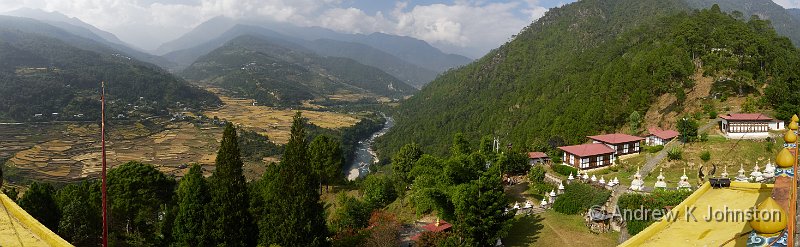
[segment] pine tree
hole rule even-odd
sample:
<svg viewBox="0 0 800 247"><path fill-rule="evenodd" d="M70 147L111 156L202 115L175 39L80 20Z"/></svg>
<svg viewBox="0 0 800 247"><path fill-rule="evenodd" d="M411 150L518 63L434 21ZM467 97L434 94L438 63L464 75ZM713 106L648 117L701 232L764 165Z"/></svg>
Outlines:
<svg viewBox="0 0 800 247"><path fill-rule="evenodd" d="M203 176L201 167L196 164L191 167L189 171L181 180L177 190L177 198L178 210L174 223L173 234L177 245L184 246L205 246L209 245L205 231L205 208L210 199L208 193L208 186Z"/></svg>
<svg viewBox="0 0 800 247"><path fill-rule="evenodd" d="M454 219L453 223L456 233L466 241L465 245L470 246L490 246L494 244L497 239L505 234L514 215L505 211L507 200L503 188L499 178L490 171L480 178L469 183L457 187L453 200L454 208Z"/></svg>
<svg viewBox="0 0 800 247"><path fill-rule="evenodd" d="M643 119L642 118L638 111L633 111L629 116L628 120L629 122L630 131L628 132L632 135L636 135L639 134Z"/></svg>
<svg viewBox="0 0 800 247"><path fill-rule="evenodd" d="M206 233L211 235L213 245L222 246L253 246L255 233L252 218L248 211L249 205L248 189L243 174L243 163L240 157L237 139L236 131L232 124L228 123L224 131L220 147L215 162L216 168L209 180L209 187L211 200L209 204L206 223L208 228Z"/></svg>
<svg viewBox="0 0 800 247"><path fill-rule="evenodd" d="M289 141L285 146L284 154L278 167L265 174L263 180L266 186L263 191L263 196L265 201L263 210L264 214L259 223L260 229L259 244L267 246L273 244L284 246L328 246L326 239L328 235L323 206L320 202L320 196L317 190L318 182L314 177L309 162L305 129L304 130L305 121L298 111L294 118Z"/></svg>
<svg viewBox="0 0 800 247"><path fill-rule="evenodd" d="M47 183L40 183L34 182L19 201L20 208L21 207L49 229L57 229L60 218L60 213L54 197L55 193L53 186Z"/></svg>
<svg viewBox="0 0 800 247"><path fill-rule="evenodd" d="M332 184L339 178L342 173L342 168L343 162L342 151L339 142L325 135L318 135L310 144L308 150L310 164L316 177L320 183L326 185L326 192L327 190L327 186Z"/></svg>

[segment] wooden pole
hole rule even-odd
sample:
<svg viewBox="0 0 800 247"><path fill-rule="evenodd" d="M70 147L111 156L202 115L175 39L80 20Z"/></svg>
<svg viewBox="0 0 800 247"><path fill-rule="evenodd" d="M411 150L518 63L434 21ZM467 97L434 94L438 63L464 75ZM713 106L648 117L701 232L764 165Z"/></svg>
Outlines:
<svg viewBox="0 0 800 247"><path fill-rule="evenodd" d="M102 170L101 174L102 184L102 222L103 226L102 245L104 247L108 247L108 224L107 220L108 216L107 211L107 198L106 175L106 161L105 138L105 89L104 82L101 82L101 88L102 92L101 97L101 142Z"/></svg>

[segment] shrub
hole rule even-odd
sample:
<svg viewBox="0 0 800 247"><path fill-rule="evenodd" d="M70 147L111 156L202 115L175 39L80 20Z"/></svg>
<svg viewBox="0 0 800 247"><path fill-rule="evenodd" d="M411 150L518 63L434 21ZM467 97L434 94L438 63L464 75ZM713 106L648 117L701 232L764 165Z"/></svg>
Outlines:
<svg viewBox="0 0 800 247"><path fill-rule="evenodd" d="M565 193L557 197L553 205L554 211L566 214L578 214L583 212L595 205L603 205L608 199L611 193L610 191L587 184L579 183L573 183L565 186Z"/></svg>
<svg viewBox="0 0 800 247"><path fill-rule="evenodd" d="M707 150L705 151L703 151L700 155L701 160L705 162L708 162L711 158L711 153Z"/></svg>
<svg viewBox="0 0 800 247"><path fill-rule="evenodd" d="M708 133L702 133L699 138L699 139L701 142L705 142L708 141Z"/></svg>
<svg viewBox="0 0 800 247"><path fill-rule="evenodd" d="M571 166L565 165L553 165L552 168L554 171L555 172L564 176L568 176L570 174L576 175L578 171L577 169Z"/></svg>
<svg viewBox="0 0 800 247"><path fill-rule="evenodd" d="M544 182L545 174L545 169L540 165L536 165L530 169L528 176L529 181L533 184L536 183L540 183Z"/></svg>
<svg viewBox="0 0 800 247"><path fill-rule="evenodd" d="M682 150L679 149L675 147L672 148L672 149L668 151L668 158L670 161L677 160L681 160L682 158Z"/></svg>
<svg viewBox="0 0 800 247"><path fill-rule="evenodd" d="M640 194L626 194L621 196L618 200L618 206L620 210L637 210L641 209L650 210L661 210L668 206L676 206L692 194L692 191L680 190L671 191L669 190L657 190L648 195ZM646 218L638 220L626 219L628 232L629 234L634 235L639 233L657 219L652 218ZM653 216L653 214L646 214L643 216L648 217Z"/></svg>
<svg viewBox="0 0 800 247"><path fill-rule="evenodd" d="M534 184L530 184L529 192L532 194L537 195L544 195L556 189L556 186L548 183L532 183Z"/></svg>
<svg viewBox="0 0 800 247"><path fill-rule="evenodd" d="M665 147L662 145L657 145L655 146L651 146L645 147L645 150L650 153L656 153L661 151Z"/></svg>

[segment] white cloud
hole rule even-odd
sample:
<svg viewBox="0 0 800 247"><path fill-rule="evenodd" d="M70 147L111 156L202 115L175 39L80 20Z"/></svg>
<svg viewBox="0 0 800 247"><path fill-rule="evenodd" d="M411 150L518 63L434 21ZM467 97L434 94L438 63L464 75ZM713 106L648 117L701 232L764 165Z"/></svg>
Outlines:
<svg viewBox="0 0 800 247"><path fill-rule="evenodd" d="M776 4L780 5L785 8L800 8L800 0L773 0Z"/></svg>
<svg viewBox="0 0 800 247"><path fill-rule="evenodd" d="M343 32L356 33L381 32L415 37L440 47L454 47L477 51L473 55L480 54L499 45L532 21L542 16L547 9L541 6L537 0L507 0L499 2L457 0L446 4L412 5L407 2L397 1L393 9L369 14L355 7L347 7L344 0L171 0L167 2L148 0L20 0L9 2L0 0L0 12L22 7L39 8L49 11L58 11L114 33L124 40L148 49L153 49L160 44L175 38L200 23L216 16L222 15L234 18L260 18L306 26L320 26Z"/></svg>

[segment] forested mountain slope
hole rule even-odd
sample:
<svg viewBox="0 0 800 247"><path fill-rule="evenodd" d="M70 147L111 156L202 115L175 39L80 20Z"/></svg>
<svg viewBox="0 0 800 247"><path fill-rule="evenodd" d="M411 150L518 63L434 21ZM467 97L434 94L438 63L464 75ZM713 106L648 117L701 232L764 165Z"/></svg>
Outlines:
<svg viewBox="0 0 800 247"><path fill-rule="evenodd" d="M453 134L460 131L474 141L481 135L498 135L504 143L513 143L515 148L545 150L567 143L572 144L583 142L586 135L616 131L633 111L645 112L656 97L665 94L684 95L695 83L689 79L700 65L709 75L724 74L743 86L760 87L766 84L764 103L778 109L780 118L799 108L800 96L796 93L800 88L797 78L798 52L788 39L777 35L767 22L758 20L740 21L723 12L717 6L711 10L694 11L682 1L630 0L584 0L551 10L544 16L523 30L511 41L492 51L477 61L462 68L446 72L398 108L396 127L379 141L379 148L384 154L393 152L405 143L416 142L436 153L444 153Z"/></svg>
<svg viewBox="0 0 800 247"><path fill-rule="evenodd" d="M200 58L182 73L185 77L194 80L202 80L229 90L241 96L256 99L260 104L275 105L295 105L303 101L338 94L367 94L399 98L415 92L414 88L376 68L361 64L351 59L319 56L292 43L263 37L244 35L230 41L221 47Z"/></svg>
<svg viewBox="0 0 800 247"><path fill-rule="evenodd" d="M187 107L194 108L219 104L219 98L201 89L194 87L151 64L144 63L123 55L112 49L95 45L80 38L62 33L67 41L27 32L1 25L0 30L0 119L23 121L30 120L37 121L75 119L83 120L94 119L99 116L99 91L100 81L106 81L109 101L109 115L116 117L122 114L128 117L135 115L147 116L167 114L169 108ZM83 44L82 48L74 47L72 43ZM84 47L100 51L96 52L84 49ZM50 26L54 31L59 29Z"/></svg>
<svg viewBox="0 0 800 247"><path fill-rule="evenodd" d="M770 21L778 34L785 36L791 39L796 46L800 46L800 18L793 16L790 9L785 9L779 5L770 0L684 0L691 7L697 9L706 9L717 3L722 11L732 13L737 19L748 19L755 15L762 19ZM741 17L735 11L741 13Z"/></svg>

